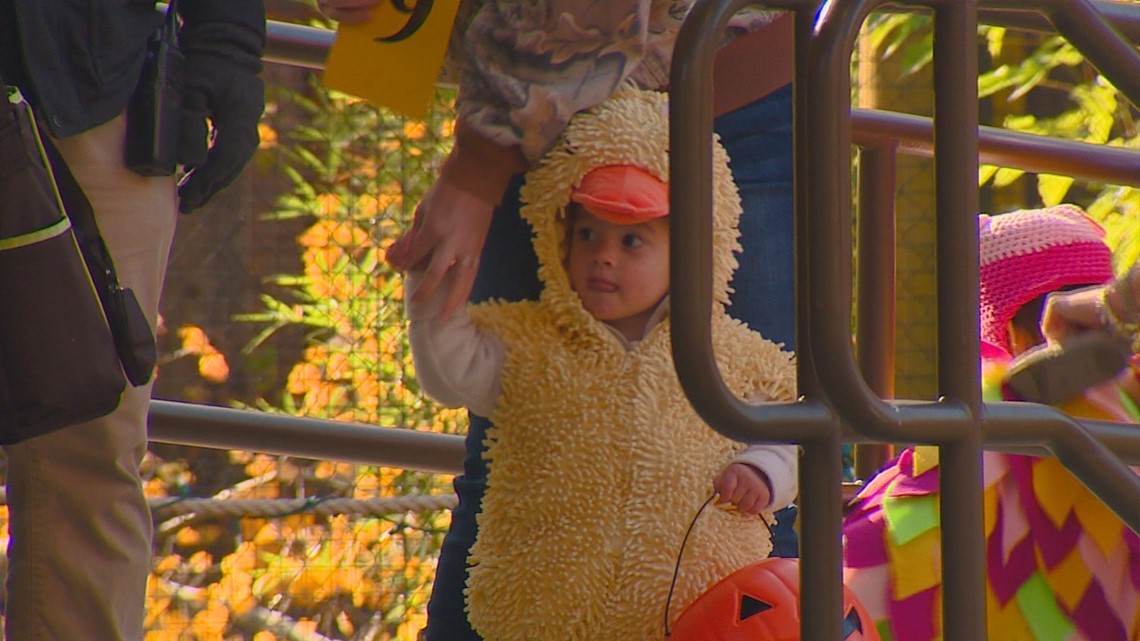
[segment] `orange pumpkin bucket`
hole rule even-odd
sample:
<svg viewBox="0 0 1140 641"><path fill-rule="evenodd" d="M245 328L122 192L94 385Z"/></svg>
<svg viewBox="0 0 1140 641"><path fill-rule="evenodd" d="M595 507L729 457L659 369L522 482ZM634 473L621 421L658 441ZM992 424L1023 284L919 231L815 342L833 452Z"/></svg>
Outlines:
<svg viewBox="0 0 1140 641"><path fill-rule="evenodd" d="M798 559L772 557L751 564L737 570L712 586L691 603L671 627L668 622L668 612L673 590L671 586L665 609L665 636L668 641L800 641L800 576ZM848 587L843 585L843 628L842 641L882 641L872 618ZM673 579L675 587L685 546L699 515L716 498L715 494L700 507L682 542Z"/></svg>
<svg viewBox="0 0 1140 641"><path fill-rule="evenodd" d="M799 582L799 560L783 558L768 558L737 570L708 589L684 611L668 634L669 641L800 641ZM844 600L843 641L881 641L871 617L849 589L844 585Z"/></svg>

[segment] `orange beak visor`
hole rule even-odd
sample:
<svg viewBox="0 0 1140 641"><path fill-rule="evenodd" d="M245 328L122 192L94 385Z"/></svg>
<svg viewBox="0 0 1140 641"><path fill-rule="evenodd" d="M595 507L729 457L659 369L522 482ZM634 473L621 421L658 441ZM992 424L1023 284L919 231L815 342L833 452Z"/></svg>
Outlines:
<svg viewBox="0 0 1140 641"><path fill-rule="evenodd" d="M622 225L632 225L667 216L669 212L668 184L642 168L631 165L608 165L593 169L584 176L580 184L570 195L570 200L585 207L594 215L611 223Z"/></svg>

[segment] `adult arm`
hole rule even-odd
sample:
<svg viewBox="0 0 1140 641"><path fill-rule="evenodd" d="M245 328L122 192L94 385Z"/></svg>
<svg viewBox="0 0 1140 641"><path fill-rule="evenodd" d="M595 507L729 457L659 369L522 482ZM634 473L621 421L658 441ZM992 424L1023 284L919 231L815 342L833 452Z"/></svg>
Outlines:
<svg viewBox="0 0 1140 641"><path fill-rule="evenodd" d="M649 40L650 0L613 0L606 2L555 0L537 6L530 2L502 1L486 2L460 20L461 40L452 44L452 51L461 57L459 112L455 146L418 209L413 227L392 249L388 259L404 269L428 261L419 295L431 297L441 287L445 293L442 314L447 316L464 303L473 287L475 272L461 267L480 256L493 212L513 175L526 169L550 148L574 114L604 101L638 64Z"/></svg>
<svg viewBox="0 0 1140 641"><path fill-rule="evenodd" d="M1055 292L1048 295L1042 316L1041 329L1044 336L1051 341L1059 341L1072 334L1089 329L1102 328L1115 332L1125 338L1136 340L1137 327L1140 323L1140 263L1119 278L1105 285L1066 292Z"/></svg>
<svg viewBox="0 0 1140 641"><path fill-rule="evenodd" d="M183 0L178 5L182 23L179 33L179 43L185 58L184 94L179 142L179 160L189 171L179 187L180 210L185 213L203 205L236 178L257 149L259 142L258 126L264 107L264 87L259 76L266 37L265 10L263 0Z"/></svg>
<svg viewBox="0 0 1140 641"><path fill-rule="evenodd" d="M549 150L574 114L603 102L621 82L631 78L645 88L663 88L667 83L669 62L677 29L691 5L691 0L548 0L539 4L526 0L466 0L460 7L449 50L451 65L460 68L459 118L455 146L417 211L413 228L390 249L389 261L404 270L428 261L419 294L429 298L441 287L445 293L441 312L445 317L465 302L474 282L474 270L461 268L480 256L495 205L499 203L512 176L526 169ZM332 18L360 21L379 0L320 0L321 9ZM734 32L750 31L774 19L772 12L744 12L732 21Z"/></svg>

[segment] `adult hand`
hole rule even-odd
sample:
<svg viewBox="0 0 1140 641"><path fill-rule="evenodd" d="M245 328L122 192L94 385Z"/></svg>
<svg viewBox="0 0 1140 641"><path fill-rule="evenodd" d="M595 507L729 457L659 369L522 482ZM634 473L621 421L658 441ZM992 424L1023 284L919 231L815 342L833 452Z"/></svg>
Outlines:
<svg viewBox="0 0 1140 641"><path fill-rule="evenodd" d="M398 269L422 268L424 272L422 280L412 295L417 302L429 300L441 286L446 293L439 314L445 319L467 300L474 283L481 253L495 207L484 199L464 189L444 175L433 184L417 208L412 229L394 243L387 252L387 260Z"/></svg>
<svg viewBox="0 0 1140 641"><path fill-rule="evenodd" d="M236 178L257 149L259 142L258 126L264 107L264 87L258 75L261 69L260 55L264 44L264 34L236 25L215 22L184 28L179 37L186 60L185 87L179 141L179 161L190 170L179 186L179 210L185 214L203 205Z"/></svg>
<svg viewBox="0 0 1140 641"><path fill-rule="evenodd" d="M1048 297L1042 314L1041 325L1042 334L1050 342L1062 341L1066 336L1091 328L1103 328L1133 343L1133 351L1137 350L1136 326L1140 321L1140 262L1122 276L1107 284L1066 292L1051 293Z"/></svg>
<svg viewBox="0 0 1140 641"><path fill-rule="evenodd" d="M324 15L333 20L344 23L360 23L365 22L371 18L374 7L380 4L381 0L318 0L318 8Z"/></svg>
<svg viewBox="0 0 1140 641"><path fill-rule="evenodd" d="M446 318L466 301L474 284L480 257L495 207L500 201L512 176L527 167L517 148L500 146L475 130L461 117L457 123L453 148L441 167L439 175L417 208L412 229L389 248L387 261L400 270L416 269L425 271L420 287L411 294L417 302L427 301L441 287L445 288L439 317Z"/></svg>
<svg viewBox="0 0 1140 641"><path fill-rule="evenodd" d="M1071 335L1090 329L1100 327L1099 309L1104 286L1095 286L1064 292L1053 292L1047 296L1040 324L1042 334L1049 343L1055 343Z"/></svg>

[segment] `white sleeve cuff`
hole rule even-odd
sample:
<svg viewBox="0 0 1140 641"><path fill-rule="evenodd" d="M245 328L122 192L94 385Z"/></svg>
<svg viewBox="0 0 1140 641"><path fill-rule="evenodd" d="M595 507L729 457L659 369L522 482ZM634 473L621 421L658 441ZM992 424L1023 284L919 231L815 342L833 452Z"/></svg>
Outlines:
<svg viewBox="0 0 1140 641"><path fill-rule="evenodd" d="M750 446L736 457L733 462L748 464L763 472L769 480L772 496L768 508L775 510L781 509L791 504L795 499L798 492L798 447L794 445L775 445L764 444Z"/></svg>

